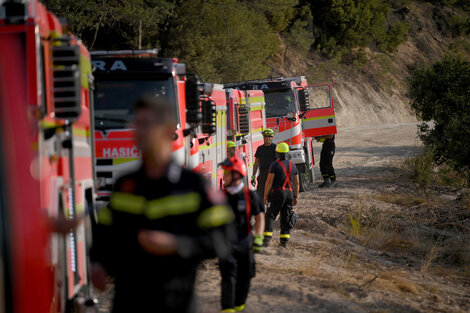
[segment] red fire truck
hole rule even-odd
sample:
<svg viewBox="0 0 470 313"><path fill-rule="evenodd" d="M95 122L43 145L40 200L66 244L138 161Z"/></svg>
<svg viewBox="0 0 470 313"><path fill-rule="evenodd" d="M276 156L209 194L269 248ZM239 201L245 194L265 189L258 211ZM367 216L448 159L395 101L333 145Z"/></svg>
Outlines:
<svg viewBox="0 0 470 313"><path fill-rule="evenodd" d="M90 91L92 78L89 54L85 47L61 25L58 19L37 1L0 1L0 169L1 173L0 186L0 312L28 313L63 312L80 294L87 295L87 243L89 239L89 221L78 219L75 228L59 231L59 221L70 222L93 207L94 191L92 157Z"/></svg>
<svg viewBox="0 0 470 313"><path fill-rule="evenodd" d="M227 125L228 139L233 141L237 144L236 153L246 161L248 170L248 177L251 177L253 169L255 153L258 147L264 143L263 139L262 132L266 127L266 117L264 93L260 90L250 90L244 91L236 89L226 89L227 105L228 114L227 116L228 120Z"/></svg>
<svg viewBox="0 0 470 313"><path fill-rule="evenodd" d="M149 94L159 97L165 98L173 104L174 110L178 123L173 144L173 156L175 161L192 169L199 167L199 126L204 123L203 116L211 119L207 124L211 124L214 107L207 97L203 97L204 89L209 87L196 76L186 73L185 65L174 59L158 57L156 50L127 50L125 51L92 51L92 61L96 87L94 101L96 167L97 171L98 198L102 204L108 201L115 179L128 171L136 169L140 163L140 153L136 145L133 128L130 124L132 120L132 107L137 98L145 94Z"/></svg>
<svg viewBox="0 0 470 313"><path fill-rule="evenodd" d="M264 95L262 91L248 91L246 92L234 89L228 90L224 90L222 85L214 84L207 100L212 102L215 109L208 112L209 116L204 118L204 124L201 128L201 132L198 136L199 142L199 165L194 169L205 176L211 182L214 187L222 188L222 171L218 164L222 162L226 157L226 141L230 140L235 142L237 146L235 153L246 161L250 175L251 174L254 161L253 158L254 153L259 145L263 144L263 139L261 133L266 127ZM212 124L208 124L211 116L213 116ZM203 108L208 106L203 105Z"/></svg>
<svg viewBox="0 0 470 313"><path fill-rule="evenodd" d="M314 179L313 164L314 166L313 142L312 137L336 134L336 122L332 94L332 84L325 84L309 86L304 76L287 78L277 78L228 83L224 84L224 88L228 89L253 90L262 90L265 95L267 127L275 131L274 143L285 142L289 144L290 148L288 158L296 164L300 174L300 191L306 191Z"/></svg>

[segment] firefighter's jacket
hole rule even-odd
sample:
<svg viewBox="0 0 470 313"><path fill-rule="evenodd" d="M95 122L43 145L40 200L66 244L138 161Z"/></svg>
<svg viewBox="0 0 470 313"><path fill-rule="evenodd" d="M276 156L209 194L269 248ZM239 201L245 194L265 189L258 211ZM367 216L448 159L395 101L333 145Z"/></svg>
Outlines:
<svg viewBox="0 0 470 313"><path fill-rule="evenodd" d="M168 168L166 176L157 180L147 177L143 168L118 180L108 207L99 212L92 251L93 261L100 263L104 266L108 273L115 277L115 296L113 312L192 312L193 293L196 270L200 262L204 259L213 257L226 258L230 253L230 247L235 235L233 224L234 214L225 204L225 197L216 191L209 189L203 177L193 172L171 163ZM178 254L170 256L155 256L145 251L137 241L137 235L140 230L157 230L172 233L177 237Z"/></svg>

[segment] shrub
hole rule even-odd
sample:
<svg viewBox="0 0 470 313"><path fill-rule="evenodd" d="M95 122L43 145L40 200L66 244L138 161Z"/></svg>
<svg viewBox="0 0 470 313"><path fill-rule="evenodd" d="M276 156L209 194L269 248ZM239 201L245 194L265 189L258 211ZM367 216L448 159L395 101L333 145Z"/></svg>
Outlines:
<svg viewBox="0 0 470 313"><path fill-rule="evenodd" d="M409 82L411 99L411 107L419 118L424 121L419 127L418 134L425 145L434 152L434 161L438 164L446 163L451 166L470 182L470 133L470 63L462 58L446 56L440 61L427 68L423 68L415 70Z"/></svg>

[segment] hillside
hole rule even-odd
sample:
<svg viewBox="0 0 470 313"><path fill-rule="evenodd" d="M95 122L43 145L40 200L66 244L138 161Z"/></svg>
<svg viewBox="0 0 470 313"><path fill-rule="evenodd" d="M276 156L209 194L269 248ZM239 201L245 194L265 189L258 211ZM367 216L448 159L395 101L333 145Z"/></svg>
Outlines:
<svg viewBox="0 0 470 313"><path fill-rule="evenodd" d="M427 2L413 1L407 7L393 12L393 18L410 23L411 27L407 40L399 46L395 53L379 53L367 48L357 53L362 60L354 60L349 64L332 59L324 58L315 53L305 54L293 49L287 49L287 53L274 56L268 63L271 67L271 77L282 76L286 77L300 75L306 75L310 83L318 83L328 81L334 81L334 98L336 106L337 119L339 126L370 125L389 123L415 122L416 118L409 108L409 100L407 88L407 79L411 71L417 67L430 64L437 61L446 54L461 53L468 56L470 52L469 46L469 37L456 37L452 35L451 26L452 16L465 14L449 7L443 6L437 6Z"/></svg>

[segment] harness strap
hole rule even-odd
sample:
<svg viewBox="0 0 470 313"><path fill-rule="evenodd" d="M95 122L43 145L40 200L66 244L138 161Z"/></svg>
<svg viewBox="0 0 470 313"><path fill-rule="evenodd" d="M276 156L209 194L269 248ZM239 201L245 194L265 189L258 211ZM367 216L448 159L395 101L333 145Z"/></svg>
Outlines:
<svg viewBox="0 0 470 313"><path fill-rule="evenodd" d="M245 187L245 193L246 211L247 224L248 234L252 233L251 232L251 199L250 192L248 187Z"/></svg>
<svg viewBox="0 0 470 313"><path fill-rule="evenodd" d="M291 177L293 163L291 162L289 162L289 171L287 171L283 163L279 160L277 160L277 163L279 163L285 174L286 178L283 184L282 189L282 190L286 190L286 189L291 191L293 190L292 187L290 179L290 175ZM285 187L288 186L288 188Z"/></svg>

